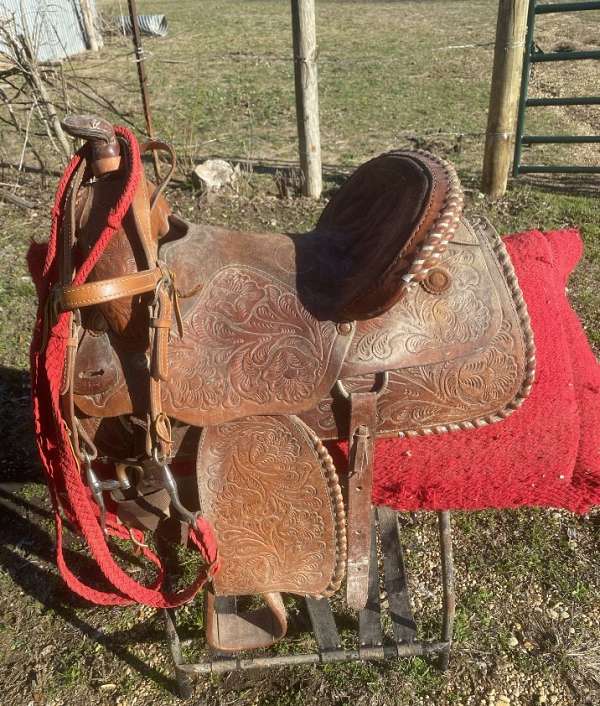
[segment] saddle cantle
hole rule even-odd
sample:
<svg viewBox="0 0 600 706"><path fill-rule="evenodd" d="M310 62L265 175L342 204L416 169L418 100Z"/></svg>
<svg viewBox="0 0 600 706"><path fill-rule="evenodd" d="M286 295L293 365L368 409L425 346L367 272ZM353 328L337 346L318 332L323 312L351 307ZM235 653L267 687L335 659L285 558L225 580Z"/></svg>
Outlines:
<svg viewBox="0 0 600 706"><path fill-rule="evenodd" d="M359 323L340 373L340 379L347 390L359 392L371 389L374 373L388 372L387 384L379 399L377 414L377 434L384 437L404 437L473 429L504 419L520 406L529 393L534 379L534 346L526 308L509 258L499 236L489 223L481 219L472 225L463 219L445 254L420 287L415 288L394 308L380 317ZM343 400L333 392L302 417L324 440L344 438L345 424Z"/></svg>
<svg viewBox="0 0 600 706"><path fill-rule="evenodd" d="M59 276L50 308L73 313L71 343L63 371L62 406L73 449L85 463L93 494L103 509L103 493L109 490L124 524L160 530L169 515L192 523L197 510L212 524L221 552L221 572L214 576L206 601L208 642L221 651L268 645L286 632L286 618L280 592L326 597L340 586L346 564L348 605L363 608L367 597L371 487L375 438L471 430L503 419L520 406L532 387L535 360L533 340L525 305L503 243L489 224L461 219L462 193L452 166L425 152L393 151L363 164L331 199L313 231L305 234L253 233L190 223L171 213L162 192L142 176L122 224L101 254L85 283L72 284L79 262L94 249L135 165L135 146L115 137L109 124L85 116L69 120L66 129L91 141L91 151L72 176L61 225ZM250 614L218 616L214 596L261 594L267 606ZM347 502L343 500L336 471L323 440L348 439ZM196 460L197 493L170 472L168 462ZM90 460L97 454L115 467L115 480L98 482Z"/></svg>

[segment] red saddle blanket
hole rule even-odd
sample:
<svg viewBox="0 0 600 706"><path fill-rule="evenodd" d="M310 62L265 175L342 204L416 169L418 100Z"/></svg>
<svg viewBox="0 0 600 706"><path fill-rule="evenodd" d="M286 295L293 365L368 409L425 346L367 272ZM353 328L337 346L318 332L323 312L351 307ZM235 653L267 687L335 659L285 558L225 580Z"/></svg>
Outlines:
<svg viewBox="0 0 600 706"><path fill-rule="evenodd" d="M373 501L402 511L456 509L510 508L527 505L559 507L582 513L600 502L600 369L580 322L567 300L565 288L568 277L582 255L583 245L577 229L544 232L532 231L509 236L505 240L528 306L534 332L537 355L536 379L531 394L522 407L505 421L478 430L403 440L380 440L376 446ZM330 448L340 469L345 466L346 445L339 443Z"/></svg>

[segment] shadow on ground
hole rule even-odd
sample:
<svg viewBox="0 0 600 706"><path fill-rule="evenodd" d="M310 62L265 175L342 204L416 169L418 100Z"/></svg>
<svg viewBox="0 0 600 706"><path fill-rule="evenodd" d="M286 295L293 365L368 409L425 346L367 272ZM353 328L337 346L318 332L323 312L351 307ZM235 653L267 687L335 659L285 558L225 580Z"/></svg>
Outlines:
<svg viewBox="0 0 600 706"><path fill-rule="evenodd" d="M42 476L35 447L30 387L29 371L0 366L0 440L0 481L17 481L24 482L40 480Z"/></svg>
<svg viewBox="0 0 600 706"><path fill-rule="evenodd" d="M571 196L598 197L600 190L600 174L595 175L583 174L532 174L530 175L524 175L512 180L513 184L520 183L548 193L559 193Z"/></svg>
<svg viewBox="0 0 600 706"><path fill-rule="evenodd" d="M54 539L44 527L52 520L52 512L36 502L31 502L17 495L19 484L1 483L0 488L0 565L20 589L93 642L102 646L144 677L150 679L171 693L176 694L176 682L135 656L126 646L130 644L157 642L165 640L161 617L158 613L129 629L105 633L101 627L97 628L78 615L79 609L89 609L91 605L70 591L56 572L49 568L55 561ZM92 560L71 548L65 548L65 560L83 580L101 589L106 587L96 566Z"/></svg>

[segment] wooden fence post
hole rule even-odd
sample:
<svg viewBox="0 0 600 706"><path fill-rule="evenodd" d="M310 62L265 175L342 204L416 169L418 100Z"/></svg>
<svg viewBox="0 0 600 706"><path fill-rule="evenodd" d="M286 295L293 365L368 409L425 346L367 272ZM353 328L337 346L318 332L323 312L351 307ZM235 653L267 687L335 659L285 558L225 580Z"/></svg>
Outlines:
<svg viewBox="0 0 600 706"><path fill-rule="evenodd" d="M484 156L482 182L482 191L494 200L505 194L513 150L522 67L529 0L499 0L493 70Z"/></svg>
<svg viewBox="0 0 600 706"><path fill-rule="evenodd" d="M89 0L80 0L81 13L85 31L88 47L92 51L99 51L99 46L98 34L97 32L94 20L94 15Z"/></svg>
<svg viewBox="0 0 600 706"><path fill-rule="evenodd" d="M319 198L322 191L322 175L319 119L318 80L316 58L317 52L315 10L315 0L291 0L294 63L296 108L301 169L303 173L303 194L313 198Z"/></svg>

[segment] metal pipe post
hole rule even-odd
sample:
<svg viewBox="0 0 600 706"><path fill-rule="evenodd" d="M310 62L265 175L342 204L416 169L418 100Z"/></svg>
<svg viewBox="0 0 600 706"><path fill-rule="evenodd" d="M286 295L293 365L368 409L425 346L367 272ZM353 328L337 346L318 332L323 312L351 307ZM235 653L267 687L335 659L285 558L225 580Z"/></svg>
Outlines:
<svg viewBox="0 0 600 706"><path fill-rule="evenodd" d="M142 45L138 19L137 9L135 0L128 0L129 11L132 28L132 34L137 67L140 88L142 99L147 134L151 141L154 139L154 132L152 122L151 112L147 87L147 77L145 67L145 57ZM160 173L158 155L157 151L153 149L152 153L155 176L158 184L160 181Z"/></svg>
<svg viewBox="0 0 600 706"><path fill-rule="evenodd" d="M518 176L520 166L522 151L522 144L521 137L524 131L526 103L526 98L528 90L529 76L530 58L533 46L533 38L536 8L536 0L530 0L527 22L527 30L525 44L520 91L515 143L514 148L513 166L512 173L514 177Z"/></svg>
<svg viewBox="0 0 600 706"><path fill-rule="evenodd" d="M193 681L190 676L186 671L181 669L183 661L179 636L177 632L175 612L174 609L163 609L163 616L165 623L165 630L174 665L179 696L183 699L189 698L193 692Z"/></svg>

